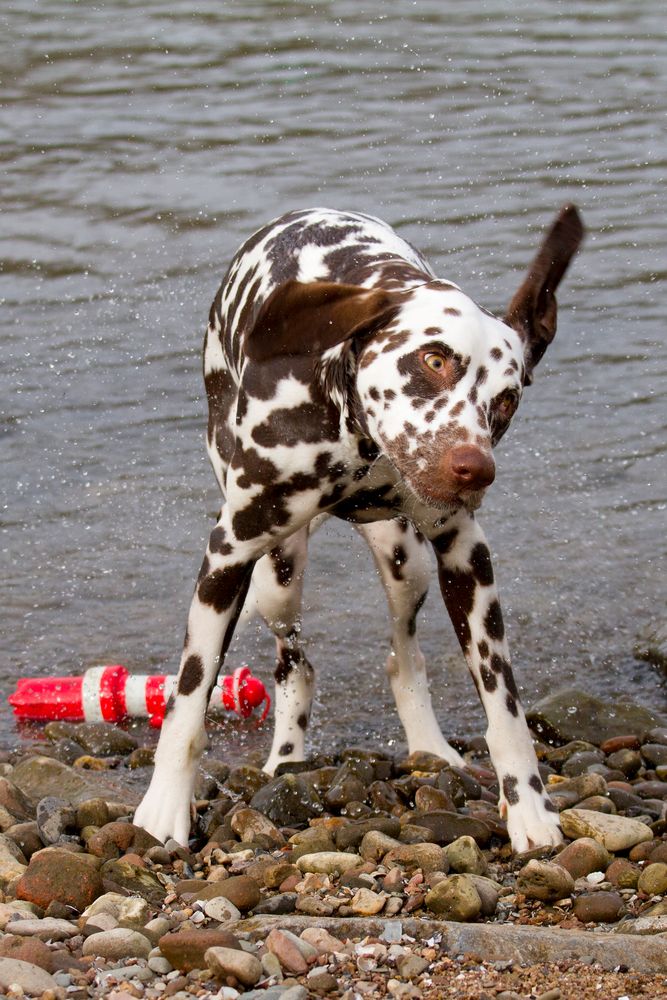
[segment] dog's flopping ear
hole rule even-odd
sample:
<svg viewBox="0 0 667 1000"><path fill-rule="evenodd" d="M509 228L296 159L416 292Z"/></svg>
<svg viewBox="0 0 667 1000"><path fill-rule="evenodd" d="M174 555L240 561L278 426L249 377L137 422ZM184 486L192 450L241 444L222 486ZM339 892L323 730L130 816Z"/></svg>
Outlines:
<svg viewBox="0 0 667 1000"><path fill-rule="evenodd" d="M371 333L391 320L398 308L397 298L389 292L352 285L321 281L304 283L291 279L277 287L264 302L252 326L246 335L244 345L245 354L250 360L263 361L277 356L296 355L320 355L329 348L357 336Z"/></svg>
<svg viewBox="0 0 667 1000"><path fill-rule="evenodd" d="M526 278L512 299L503 321L518 332L525 343L526 383L531 384L533 370L555 336L557 323L557 307L555 292L583 238L585 230L577 208L573 205L565 205L556 218L531 264Z"/></svg>

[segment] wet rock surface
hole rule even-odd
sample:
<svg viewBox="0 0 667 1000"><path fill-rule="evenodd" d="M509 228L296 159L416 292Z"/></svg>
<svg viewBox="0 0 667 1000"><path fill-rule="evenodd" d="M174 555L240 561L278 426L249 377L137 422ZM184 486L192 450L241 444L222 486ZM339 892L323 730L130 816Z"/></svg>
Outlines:
<svg viewBox="0 0 667 1000"><path fill-rule="evenodd" d="M131 824L132 804L118 795L123 767L137 768L138 748L95 729L95 747L105 765L93 773L87 764L67 765L72 741L83 747L74 727L52 733L64 759L36 755L2 764L0 787L4 831L0 836L0 987L57 1000L105 997L199 997L220 1000L305 1000L309 997L481 998L598 996L667 997L667 733L652 717L650 728L583 735L535 745L548 792L560 814L567 838L562 849L514 857L497 806L497 782L479 737L460 747L468 767L458 769L427 753L395 758L366 748L294 766L271 779L252 766L229 769L222 761L207 761L198 782L197 819L189 849L159 842Z"/></svg>

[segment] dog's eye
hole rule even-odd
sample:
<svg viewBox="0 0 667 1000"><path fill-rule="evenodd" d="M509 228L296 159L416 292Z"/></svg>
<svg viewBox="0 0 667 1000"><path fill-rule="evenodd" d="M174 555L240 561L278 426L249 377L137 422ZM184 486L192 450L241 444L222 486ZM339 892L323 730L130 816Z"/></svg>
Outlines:
<svg viewBox="0 0 667 1000"><path fill-rule="evenodd" d="M436 373L440 373L444 371L447 363L444 357L440 354L436 352L428 352L423 357L424 364Z"/></svg>
<svg viewBox="0 0 667 1000"><path fill-rule="evenodd" d="M518 394L515 390L506 390L497 398L496 405L496 409L502 420L509 420L513 414L518 404L519 399Z"/></svg>

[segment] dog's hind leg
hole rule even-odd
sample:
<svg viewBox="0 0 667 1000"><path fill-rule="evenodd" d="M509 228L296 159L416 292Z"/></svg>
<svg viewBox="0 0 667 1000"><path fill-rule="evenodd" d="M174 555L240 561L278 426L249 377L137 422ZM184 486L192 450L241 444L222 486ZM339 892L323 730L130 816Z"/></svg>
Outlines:
<svg viewBox="0 0 667 1000"><path fill-rule="evenodd" d="M371 549L387 598L392 626L391 650L387 660L387 669L398 712L407 737L409 752L421 750L436 754L450 763L463 766L464 760L443 736L433 710L423 655L420 649L416 632L417 615L427 595L431 574L431 563L428 544L408 520L401 518L356 526Z"/></svg>
<svg viewBox="0 0 667 1000"><path fill-rule="evenodd" d="M275 722L272 749L263 770L272 773L281 761L303 761L305 736L312 703L314 672L301 647L300 640L302 587L307 555L308 528L304 527L288 538L258 561L253 572L251 594L261 615L275 636L277 657L275 672Z"/></svg>

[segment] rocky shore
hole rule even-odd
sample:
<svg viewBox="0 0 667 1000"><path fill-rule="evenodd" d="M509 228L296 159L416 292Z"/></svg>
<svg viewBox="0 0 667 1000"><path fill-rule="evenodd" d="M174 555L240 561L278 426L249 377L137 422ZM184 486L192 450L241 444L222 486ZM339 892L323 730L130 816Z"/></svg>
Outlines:
<svg viewBox="0 0 667 1000"><path fill-rule="evenodd" d="M0 996L66 1000L195 997L222 1000L305 1000L309 997L533 1000L667 998L667 724L647 711L598 703L593 731L582 723L574 735L570 691L560 701L535 707L531 717L543 779L560 816L567 843L559 852L512 856L497 805L497 784L481 737L457 743L468 764L462 770L426 753L395 757L361 747L287 766L272 779L256 768L207 759L198 780L195 837L187 850L172 842L162 845L130 822L137 795L124 793L125 777L150 764L152 752L123 731L100 725L48 724L47 740L0 756Z"/></svg>

